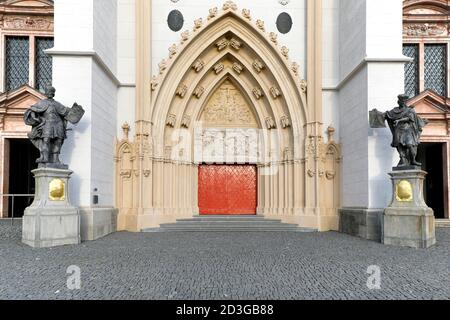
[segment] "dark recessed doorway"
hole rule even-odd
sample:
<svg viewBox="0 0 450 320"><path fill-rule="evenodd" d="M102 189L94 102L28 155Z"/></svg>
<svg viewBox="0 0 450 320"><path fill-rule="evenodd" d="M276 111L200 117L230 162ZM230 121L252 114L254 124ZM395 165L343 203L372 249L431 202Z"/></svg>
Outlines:
<svg viewBox="0 0 450 320"><path fill-rule="evenodd" d="M35 190L35 185L34 178L31 171L37 168L36 160L39 156L39 152L28 139L8 139L7 143L9 146L9 161L7 161L9 165L9 177L8 194L15 195L23 195L34 194ZM9 196L8 203L8 216L12 217L14 212L14 218L19 218L23 216L25 208L29 206L34 199L31 197L15 196L13 205L13 198Z"/></svg>
<svg viewBox="0 0 450 320"><path fill-rule="evenodd" d="M428 206L432 208L437 219L444 219L448 218L448 200L447 165L447 155L446 144L442 143L424 143L420 145L418 158L423 165L423 170L428 172L425 182L424 191L425 200Z"/></svg>

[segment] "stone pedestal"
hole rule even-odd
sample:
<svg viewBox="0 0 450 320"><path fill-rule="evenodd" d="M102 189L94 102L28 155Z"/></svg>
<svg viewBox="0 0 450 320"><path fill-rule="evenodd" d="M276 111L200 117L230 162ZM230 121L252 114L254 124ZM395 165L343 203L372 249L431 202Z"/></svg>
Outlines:
<svg viewBox="0 0 450 320"><path fill-rule="evenodd" d="M69 182L70 177L73 172L66 169L40 168L33 171L36 185L35 199L31 206L26 209L23 218L23 227L22 242L32 247L39 248L78 244L80 243L80 214L77 208L70 205L68 196Z"/></svg>
<svg viewBox="0 0 450 320"><path fill-rule="evenodd" d="M426 172L419 170L407 170L403 171L395 171L390 174L393 185L393 200L391 205L385 210L384 217L384 231L383 240L384 244L417 248L427 248L436 244L435 231L435 220L433 210L427 206L424 200L423 189Z"/></svg>

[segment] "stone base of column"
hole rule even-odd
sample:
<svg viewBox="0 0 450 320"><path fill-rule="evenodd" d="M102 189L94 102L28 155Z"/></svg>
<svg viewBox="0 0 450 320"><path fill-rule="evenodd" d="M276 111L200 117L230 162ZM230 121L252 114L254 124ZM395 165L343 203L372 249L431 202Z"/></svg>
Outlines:
<svg viewBox="0 0 450 320"><path fill-rule="evenodd" d="M23 217L22 238L23 243L36 248L42 248L66 245L73 245L80 244L81 240L80 235L80 216L78 208L71 206L68 198L69 181L72 171L66 169L44 168L40 168L33 171L36 187L35 199L31 206L26 209Z"/></svg>
<svg viewBox="0 0 450 320"><path fill-rule="evenodd" d="M435 229L435 220L433 210L426 205L423 194L423 188L426 172L419 170L407 170L403 171L395 171L390 174L393 185L393 200L391 205L385 210L384 217L384 224L383 243L389 245L419 248L428 248L436 244Z"/></svg>

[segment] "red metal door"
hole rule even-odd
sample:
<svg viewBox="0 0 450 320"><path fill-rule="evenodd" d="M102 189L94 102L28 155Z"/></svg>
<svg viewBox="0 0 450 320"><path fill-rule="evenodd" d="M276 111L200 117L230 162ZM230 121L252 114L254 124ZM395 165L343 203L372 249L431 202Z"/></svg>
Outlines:
<svg viewBox="0 0 450 320"><path fill-rule="evenodd" d="M199 167L199 206L201 215L255 215L257 207L257 170L255 166L249 165L204 165Z"/></svg>

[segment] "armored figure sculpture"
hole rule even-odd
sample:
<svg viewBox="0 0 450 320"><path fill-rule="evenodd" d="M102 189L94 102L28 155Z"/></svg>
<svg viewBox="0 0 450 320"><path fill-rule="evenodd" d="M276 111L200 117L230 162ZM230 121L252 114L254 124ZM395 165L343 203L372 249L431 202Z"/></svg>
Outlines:
<svg viewBox="0 0 450 320"><path fill-rule="evenodd" d="M392 147L397 149L400 156L400 161L398 165L399 169L410 167L420 167L422 164L416 161L418 148L420 144L420 139L423 129L427 124L427 122L419 117L413 108L409 107L406 103L409 98L409 96L403 94L398 96L398 102L399 106L383 114L375 109L370 114L371 127L376 128L385 127L385 120L388 124L393 136Z"/></svg>
<svg viewBox="0 0 450 320"><path fill-rule="evenodd" d="M72 108L67 108L60 103L54 100L56 90L52 87L47 87L45 94L47 99L43 100L32 106L24 113L24 120L27 125L32 126L32 131L28 135L35 147L39 149L41 157L36 160L40 167L44 167L65 168L66 166L61 163L59 157L64 140L67 138L66 134L68 122L76 125L81 119L85 112L82 107L75 103Z"/></svg>

